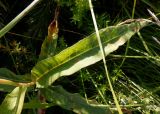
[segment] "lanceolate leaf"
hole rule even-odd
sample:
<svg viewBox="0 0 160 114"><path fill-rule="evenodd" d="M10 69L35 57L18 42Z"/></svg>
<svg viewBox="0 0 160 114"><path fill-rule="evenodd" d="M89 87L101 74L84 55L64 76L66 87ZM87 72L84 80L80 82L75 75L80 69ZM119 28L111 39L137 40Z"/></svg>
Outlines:
<svg viewBox="0 0 160 114"><path fill-rule="evenodd" d="M9 85L8 85L0 84L0 91L6 92L10 92L16 87Z"/></svg>
<svg viewBox="0 0 160 114"><path fill-rule="evenodd" d="M27 87L17 87L9 94L8 94L2 103L0 107L0 114L21 114L21 113L23 106L24 99L26 90L27 90Z"/></svg>
<svg viewBox="0 0 160 114"><path fill-rule="evenodd" d="M55 103L48 103L44 102L46 103L40 101L40 99L36 98L34 98L29 101L30 102L24 103L23 109L35 109L39 108L43 109L48 108L52 106L55 106Z"/></svg>
<svg viewBox="0 0 160 114"><path fill-rule="evenodd" d="M54 19L50 24L48 28L48 35L45 39L41 47L41 51L39 56L39 60L42 60L54 55L57 44L58 32L59 31L58 26L58 19L57 21L58 15L59 14L58 7L55 11L55 15Z"/></svg>
<svg viewBox="0 0 160 114"><path fill-rule="evenodd" d="M31 81L31 77L30 74L21 75L17 75L13 72L6 68L0 68L0 79L5 79L17 82L22 82L20 83L25 82L30 82Z"/></svg>
<svg viewBox="0 0 160 114"><path fill-rule="evenodd" d="M94 33L80 41L74 45L64 50L58 54L54 56L48 58L37 63L37 65L32 69L32 73L33 79L37 81L37 86L40 87L45 87L53 83L54 81L62 76L67 76L72 74L76 72L82 68L86 67L99 61L102 59L101 52L98 45L95 33ZM149 23L148 20L140 19L135 21L128 24L126 24L108 27L100 30L100 34L101 38L104 48L105 54L106 56L110 53L118 49L118 47L122 45L128 40L138 31Z"/></svg>
<svg viewBox="0 0 160 114"><path fill-rule="evenodd" d="M49 88L42 89L42 93L44 93L46 99L50 102L63 108L68 110L72 110L74 112L78 114L111 114L110 110L108 108L104 108L94 105L94 106L87 103L85 99L83 98L78 94L72 94L63 89L61 86L55 86L57 87Z"/></svg>
<svg viewBox="0 0 160 114"><path fill-rule="evenodd" d="M29 74L21 75L17 75L13 72L6 68L0 68L0 91L12 92L11 91L15 88L13 87L18 86L18 83L24 83L31 82L31 75Z"/></svg>

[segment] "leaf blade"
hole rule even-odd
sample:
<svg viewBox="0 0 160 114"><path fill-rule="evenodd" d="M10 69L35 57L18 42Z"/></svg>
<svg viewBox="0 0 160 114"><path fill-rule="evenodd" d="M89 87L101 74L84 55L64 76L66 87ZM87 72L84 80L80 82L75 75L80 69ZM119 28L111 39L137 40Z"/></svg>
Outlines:
<svg viewBox="0 0 160 114"><path fill-rule="evenodd" d="M13 72L6 68L0 68L0 91L9 92L10 92L16 87L14 86L19 86L19 84L24 84L22 83L26 84L24 83L30 83L31 81L31 75L29 74L21 75L17 75Z"/></svg>
<svg viewBox="0 0 160 114"><path fill-rule="evenodd" d="M37 63L37 64L32 70L32 75L37 81L37 87L45 87L49 85L62 76L67 76L72 74L76 72L82 68L86 67L99 61L102 59L101 52L100 52L95 33L92 34L86 38L85 38L74 45L66 49L58 54L54 56L41 61ZM118 49L118 47L122 45L129 39L137 32L142 28L147 25L148 25L148 21L144 20L140 20L133 22L130 24L119 25L117 26L113 26L99 30L105 53L106 56L112 52Z"/></svg>
<svg viewBox="0 0 160 114"><path fill-rule="evenodd" d="M48 27L48 35L43 42L41 47L41 51L39 57L39 61L47 58L53 55L54 55L57 45L58 34L59 30L58 25L58 19L57 21L59 13L59 11L57 7L55 11L55 16L53 21L52 21Z"/></svg>
<svg viewBox="0 0 160 114"><path fill-rule="evenodd" d="M85 99L78 94L74 94L70 93L65 90L60 86L54 86L56 87L42 89L42 93L44 93L46 99L54 104L59 106L63 108L68 110L72 110L74 112L78 114L111 114L110 110L108 109L110 108L104 108L94 105L94 106L90 104L87 103Z"/></svg>
<svg viewBox="0 0 160 114"><path fill-rule="evenodd" d="M22 110L23 106L24 99L26 90L27 90L27 87L17 87L9 94L8 94L2 103L0 107L0 110L1 114L20 114Z"/></svg>
<svg viewBox="0 0 160 114"><path fill-rule="evenodd" d="M0 68L0 79L5 79L17 82L30 82L31 81L31 77L30 74L21 75L17 75L13 72L6 68Z"/></svg>

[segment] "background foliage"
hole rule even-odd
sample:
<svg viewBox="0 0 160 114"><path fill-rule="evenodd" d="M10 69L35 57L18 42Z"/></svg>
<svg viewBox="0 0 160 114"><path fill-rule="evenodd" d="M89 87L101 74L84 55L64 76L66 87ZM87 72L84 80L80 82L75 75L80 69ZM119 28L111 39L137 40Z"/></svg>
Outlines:
<svg viewBox="0 0 160 114"><path fill-rule="evenodd" d="M55 9L57 6L57 1L59 1L60 9L60 13L58 21L59 23L59 35L56 54L62 50L72 45L90 34L94 32L94 28L87 0L41 0L43 1L39 4L26 16L9 32L4 37L0 39L0 64L1 68L5 67L11 70L17 75L28 73L36 63L38 60L41 45L47 33L48 24L53 20ZM106 57L107 64L114 88L119 101L120 105L124 106L124 111L135 113L152 113L150 112L158 113L160 109L160 101L159 97L160 93L160 89L159 85L160 79L160 59L159 55L160 49L160 35L159 28L156 24L151 26L147 27L131 39L129 45L125 44L113 53ZM102 66L103 66L101 60L100 62L81 70L70 77L63 77L57 80L53 85L60 85L71 93L80 93L88 101L92 99L96 102L104 104L105 107L109 106L114 109L114 104L110 89L106 80L105 73ZM150 14L146 10L149 9L157 14L160 12L159 6L160 2L156 0L152 2L148 0L97 0L93 0L93 4L99 29L120 23L127 19L136 18L149 18ZM13 1L7 0L0 0L0 29L2 28L27 6L31 3L31 0L25 1L21 1L17 0ZM72 112L61 108L57 106L52 106L46 110L46 114L57 113L67 114ZM27 93L25 101L35 98L37 91L34 91ZM35 113L35 110L29 109L24 109L22 113ZM6 93L1 91L0 96L2 102ZM133 11L134 8L133 3L136 1L135 11ZM126 54L126 47L128 51Z"/></svg>

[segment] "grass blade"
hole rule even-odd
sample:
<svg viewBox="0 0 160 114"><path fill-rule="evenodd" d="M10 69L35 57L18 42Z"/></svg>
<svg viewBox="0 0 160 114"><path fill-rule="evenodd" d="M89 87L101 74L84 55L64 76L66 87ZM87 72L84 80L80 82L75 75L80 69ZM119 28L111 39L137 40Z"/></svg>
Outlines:
<svg viewBox="0 0 160 114"><path fill-rule="evenodd" d="M28 12L38 4L41 0L35 0L26 8L18 15L9 23L2 29L0 31L0 38L3 36L17 24Z"/></svg>
<svg viewBox="0 0 160 114"><path fill-rule="evenodd" d="M113 89L111 81L109 75L106 63L105 56L104 47L102 46L102 42L100 38L100 34L99 33L97 24L93 9L92 3L91 0L89 0L89 4L90 8L93 21L95 29L98 42L101 52L104 65L105 71L109 85L110 88L113 96L114 101L116 105L117 109L119 113L120 114L122 114L122 112L119 104L117 98Z"/></svg>

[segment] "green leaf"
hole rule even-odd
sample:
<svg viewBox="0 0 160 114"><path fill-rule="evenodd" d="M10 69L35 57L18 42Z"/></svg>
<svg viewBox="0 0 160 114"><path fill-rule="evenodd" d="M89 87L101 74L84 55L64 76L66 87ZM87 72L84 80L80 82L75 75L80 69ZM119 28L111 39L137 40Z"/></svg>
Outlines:
<svg viewBox="0 0 160 114"><path fill-rule="evenodd" d="M7 92L11 92L15 87L10 85L0 84L0 91Z"/></svg>
<svg viewBox="0 0 160 114"><path fill-rule="evenodd" d="M49 26L48 29L48 35L45 39L43 43L42 42L41 51L39 57L39 61L47 58L54 55L57 44L58 32L58 24L57 20L53 20Z"/></svg>
<svg viewBox="0 0 160 114"><path fill-rule="evenodd" d="M22 108L27 109L35 109L42 108L40 109L48 108L55 105L56 104L50 103L45 103L47 102L44 103L40 102L40 101L37 97L35 98L34 98L27 103L24 103L24 107Z"/></svg>
<svg viewBox="0 0 160 114"><path fill-rule="evenodd" d="M58 32L59 30L58 25L58 21L57 21L59 13L59 8L56 8L55 12L55 16L53 21L52 21L48 27L48 35L43 42L41 47L41 51L39 57L39 61L47 58L54 55L57 44Z"/></svg>
<svg viewBox="0 0 160 114"><path fill-rule="evenodd" d="M0 107L0 114L21 114L21 113L23 106L24 99L26 90L27 90L27 87L16 87L11 93L6 96Z"/></svg>
<svg viewBox="0 0 160 114"><path fill-rule="evenodd" d="M0 91L11 92L14 88L14 87L18 85L18 83L20 83L31 82L31 75L29 74L21 75L17 75L8 69L6 68L0 68Z"/></svg>
<svg viewBox="0 0 160 114"><path fill-rule="evenodd" d="M87 103L85 99L78 94L72 94L66 91L60 86L56 86L52 88L48 88L42 89L42 93L43 93L45 97L48 101L53 103L65 109L70 110L71 110L76 113L81 114L109 114L111 113L109 109L100 107L95 105L94 106L90 104Z"/></svg>
<svg viewBox="0 0 160 114"><path fill-rule="evenodd" d="M30 74L21 75L17 75L13 72L6 68L0 68L0 79L5 79L17 82L30 82L31 81L31 77Z"/></svg>
<svg viewBox="0 0 160 114"><path fill-rule="evenodd" d="M80 41L74 45L64 50L58 54L54 56L48 58L37 63L37 65L33 68L31 72L33 79L33 80L37 80L37 87L45 87L52 84L54 81L62 76L67 76L72 74L78 71L83 68L93 64L101 60L102 59L101 52L99 48L95 33L94 33ZM145 26L149 24L149 21L144 19L140 19L134 21L129 24L125 24L121 25L113 26L102 29L99 31L106 56L112 52L118 49L118 47L122 45L128 40L138 31Z"/></svg>

